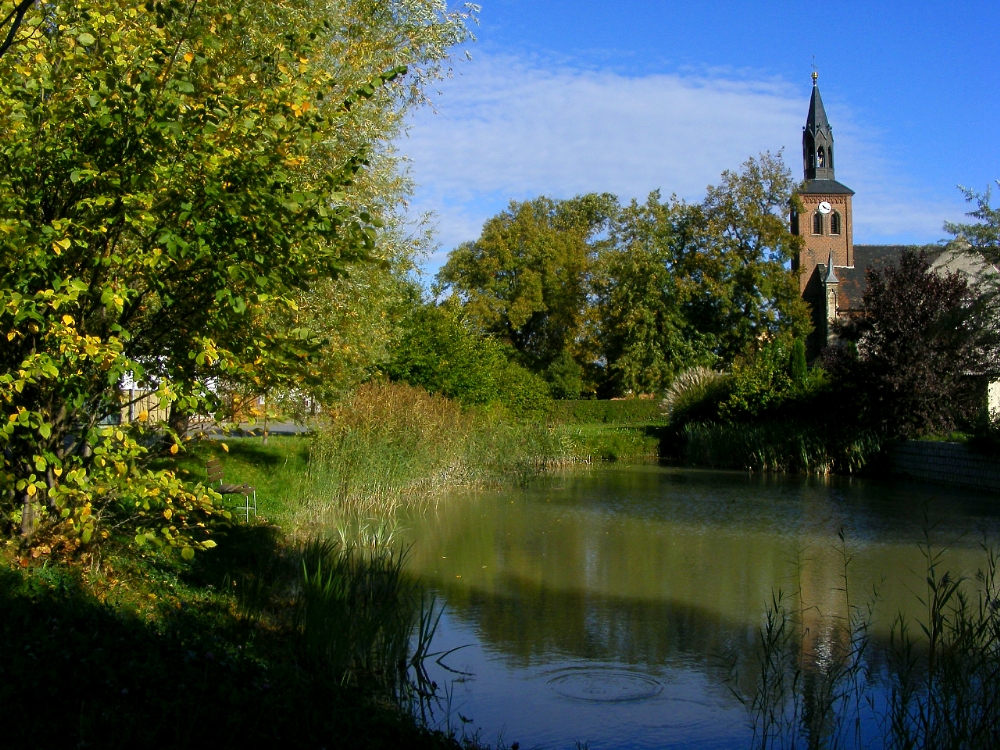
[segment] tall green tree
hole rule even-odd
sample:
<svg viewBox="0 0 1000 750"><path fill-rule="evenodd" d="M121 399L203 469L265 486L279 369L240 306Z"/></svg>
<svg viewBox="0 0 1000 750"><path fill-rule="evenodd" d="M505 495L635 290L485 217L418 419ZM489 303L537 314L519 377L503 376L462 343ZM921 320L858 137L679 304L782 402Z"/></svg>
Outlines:
<svg viewBox="0 0 1000 750"><path fill-rule="evenodd" d="M437 276L440 292L453 294L464 306L466 315L481 330L511 344L518 352L524 365L542 374L567 351L576 361L586 358L580 351L588 305L589 279L596 256L598 239L617 209L617 201L612 195L585 195L564 202L543 197L524 202L512 202L506 210L486 222L479 240L463 244L452 252Z"/></svg>
<svg viewBox="0 0 1000 750"><path fill-rule="evenodd" d="M234 4L220 0L194 0L142 6L110 0L44 4L44 29L0 59L0 235L0 394L7 416L1 432L0 519L28 535L41 526L61 524L86 542L106 517L137 530L136 540L191 548L205 544L203 518L214 511L210 493L143 464L143 451L125 430L99 425L119 409L118 381L128 373L157 387L161 399L191 409L211 402L211 381L240 377L308 355L310 333L303 328L274 332L269 311L296 307L296 295L316 281L341 275L347 264L367 257L374 245L373 217L352 207L345 196L365 160L364 150L340 150L340 131L353 106L403 71L391 70L346 97L331 71L318 64L330 43L330 24L302 24L315 7L304 3Z"/></svg>
<svg viewBox="0 0 1000 750"><path fill-rule="evenodd" d="M701 204L689 204L675 198L663 203L656 192L642 205L634 202L616 217L595 278L595 326L611 393L652 392L665 388L679 371L698 366L730 365L739 355L780 337L801 337L808 329L808 311L799 296L797 279L787 266L800 240L787 229L793 182L780 157L765 153L747 161L739 172L724 172L719 186L710 186Z"/></svg>
<svg viewBox="0 0 1000 750"><path fill-rule="evenodd" d="M798 279L787 266L799 248L802 239L791 233L789 218L794 182L780 155L764 153L745 162L739 172L724 171L719 185L709 187L702 205L706 220L706 250L715 265L719 317L716 322L719 337L716 353L727 363L748 348L786 333L796 338L803 338L810 330L808 307L800 297Z"/></svg>
<svg viewBox="0 0 1000 750"><path fill-rule="evenodd" d="M623 209L612 225L608 246L601 254L594 280L593 336L607 367L607 393L653 393L667 386L679 371L699 365L712 365L718 359L714 352L719 333L713 321L718 317L719 302L714 293L713 280L716 269L710 255L704 252L705 216L700 206L683 203L675 197L663 204L658 192L652 193L644 204L633 203Z"/></svg>

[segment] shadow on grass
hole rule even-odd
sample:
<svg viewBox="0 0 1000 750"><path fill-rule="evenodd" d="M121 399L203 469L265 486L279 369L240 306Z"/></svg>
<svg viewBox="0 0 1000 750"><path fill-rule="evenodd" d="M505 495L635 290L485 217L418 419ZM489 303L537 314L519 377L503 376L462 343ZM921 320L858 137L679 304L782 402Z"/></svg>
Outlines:
<svg viewBox="0 0 1000 750"><path fill-rule="evenodd" d="M160 748L223 747L291 747L438 748L458 746L447 738L419 728L409 716L385 704L334 684L321 670L298 659L286 632L252 626L232 613L231 598L218 592L237 565L266 566L278 543L275 531L266 527L242 527L231 532L218 554L207 554L180 577L170 564L138 562L151 586L137 594L156 610L121 605L114 575L108 575L105 602L98 599L84 581L88 571L51 566L0 570L0 637L5 645L0 658L0 704L11 718L4 730L4 746L117 748L151 746Z"/></svg>

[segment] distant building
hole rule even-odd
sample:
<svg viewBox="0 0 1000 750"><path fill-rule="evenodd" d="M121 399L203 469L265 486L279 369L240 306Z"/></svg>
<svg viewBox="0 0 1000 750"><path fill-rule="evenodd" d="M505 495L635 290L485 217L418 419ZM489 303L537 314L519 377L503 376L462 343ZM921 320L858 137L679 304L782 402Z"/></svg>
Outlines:
<svg viewBox="0 0 1000 750"><path fill-rule="evenodd" d="M813 356L834 339L832 325L837 319L860 313L866 285L866 271L896 264L906 250L925 252L934 269L962 272L976 279L996 270L966 251L969 245L961 238L947 245L855 245L853 238L852 190L835 179L834 137L819 91L817 74L813 72L813 87L806 124L803 130L803 160L804 180L796 192L801 202L802 212L791 211L791 230L805 240L805 247L792 262L792 269L800 273L800 293L812 309L814 330L807 348Z"/></svg>

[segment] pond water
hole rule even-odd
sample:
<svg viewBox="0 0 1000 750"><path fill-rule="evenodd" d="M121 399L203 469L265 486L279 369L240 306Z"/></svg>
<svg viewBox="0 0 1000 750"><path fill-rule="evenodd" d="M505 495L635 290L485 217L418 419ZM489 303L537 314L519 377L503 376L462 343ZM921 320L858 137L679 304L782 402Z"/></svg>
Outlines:
<svg viewBox="0 0 1000 750"><path fill-rule="evenodd" d="M947 549L946 566L955 573L974 573L983 563L982 541L1000 538L1000 497L920 485L839 478L769 477L644 465L602 467L539 479L524 489L457 493L405 521L410 566L446 605L434 644L436 651L456 650L429 668L441 695L431 722L523 747L574 748L579 741L591 748L740 748L749 746L751 733L746 712L727 685L728 661L752 652L768 604L779 590L798 598L805 622L821 650L824 638L833 638L849 606L870 601L873 584L881 593L875 604L875 638L886 639L892 617L901 611L920 616L916 598L926 566L919 544L928 532L933 546ZM845 557L838 533L847 541L848 585L844 586Z"/></svg>

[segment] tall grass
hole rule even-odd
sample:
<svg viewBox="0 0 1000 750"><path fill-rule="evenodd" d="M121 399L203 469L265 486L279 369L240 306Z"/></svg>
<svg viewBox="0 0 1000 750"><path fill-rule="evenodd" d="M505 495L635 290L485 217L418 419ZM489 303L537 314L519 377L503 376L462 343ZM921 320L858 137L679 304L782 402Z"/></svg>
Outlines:
<svg viewBox="0 0 1000 750"><path fill-rule="evenodd" d="M845 610L829 631L822 634L807 624L807 612L800 599L775 594L761 626L756 657L742 665L732 662L730 686L747 710L753 729L753 748L857 748L873 746L902 750L953 748L974 750L1000 747L1000 581L998 577L998 550L984 547L984 566L973 579L958 578L943 570L943 551L932 548L929 538L920 546L926 560L922 590L914 593L925 614L915 620L899 615L892 624L888 645L877 644L871 633L878 593L858 605L847 595L850 555L843 545Z"/></svg>
<svg viewBox="0 0 1000 750"><path fill-rule="evenodd" d="M298 524L331 526L348 518L364 519L391 515L402 503L422 501L443 489L453 486L497 482L523 482L549 467L575 460L553 431L540 424L523 424L496 412L464 409L453 401L404 384L371 383L359 388L352 397L315 422L303 496L296 515Z"/></svg>
<svg viewBox="0 0 1000 750"><path fill-rule="evenodd" d="M301 568L300 591L296 609L296 622L303 654L311 663L324 665L339 683L374 683L375 688L400 698L414 690L422 690L425 684L423 665L440 613L416 582L404 574L405 551L382 545L345 544L328 539L310 541L299 554Z"/></svg>
<svg viewBox="0 0 1000 750"><path fill-rule="evenodd" d="M853 473L861 469L882 448L882 440L876 432L862 431L849 435L829 431L824 424L788 419L747 423L722 424L704 423L690 423L684 426L684 460L691 465L759 471L822 474L833 472Z"/></svg>

